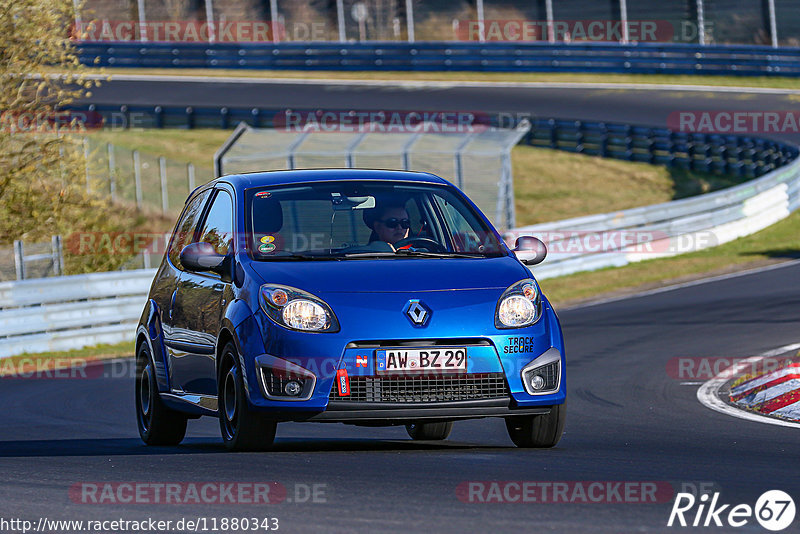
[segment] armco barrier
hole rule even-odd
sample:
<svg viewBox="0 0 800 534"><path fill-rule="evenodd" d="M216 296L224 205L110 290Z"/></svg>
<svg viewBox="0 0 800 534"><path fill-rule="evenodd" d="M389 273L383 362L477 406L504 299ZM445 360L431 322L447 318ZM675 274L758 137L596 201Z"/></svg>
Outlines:
<svg viewBox="0 0 800 534"><path fill-rule="evenodd" d="M301 43L168 43L117 41L115 42L78 42L79 56L84 64L108 67L151 68L222 68L320 70L340 70L497 71L694 74L800 76L800 49L739 45L577 43L423 42L412 43L392 42L346 43L313 42Z"/></svg>
<svg viewBox="0 0 800 534"><path fill-rule="evenodd" d="M69 350L104 343L117 343L133 339L136 323L141 316L155 269L89 274L0 283L0 359L27 352L31 353Z"/></svg>
<svg viewBox="0 0 800 534"><path fill-rule="evenodd" d="M543 263L532 269L537 278L544 279L608 267L616 267L643 260L669 256L714 246L754 233L786 217L800 206L800 158L789 164L752 181L720 191L686 199L621 211L517 228L509 232L508 239L521 235L531 235L544 238L551 252ZM584 248L587 241L602 242L604 236L612 236L610 247L589 251ZM636 243L625 246L620 240L614 241L615 237L625 233L636 238Z"/></svg>
<svg viewBox="0 0 800 534"><path fill-rule="evenodd" d="M665 128L609 122L598 122L529 116L510 118L497 115L485 117L488 125L508 128L516 126L518 120L530 120L531 129L521 142L536 146L630 161L637 161L688 169L695 171L756 177L786 164L797 156L797 147L776 141L752 136L675 132ZM254 108L169 106L138 106L98 104L70 105L73 111L96 113L103 117L104 124L110 127L173 128L232 128L241 122L256 128L268 128L280 125L286 109ZM296 113L316 112L312 109L292 109ZM324 110L343 112L348 110Z"/></svg>

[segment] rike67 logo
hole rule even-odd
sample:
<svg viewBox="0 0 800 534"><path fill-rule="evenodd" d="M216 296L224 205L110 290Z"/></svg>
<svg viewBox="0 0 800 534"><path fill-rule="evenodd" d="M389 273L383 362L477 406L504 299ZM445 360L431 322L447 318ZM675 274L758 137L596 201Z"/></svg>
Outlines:
<svg viewBox="0 0 800 534"><path fill-rule="evenodd" d="M791 496L780 490L770 490L760 496L753 507L747 504L732 505L719 503L720 493L716 492L711 496L703 494L698 497L690 493L678 493L670 514L667 526L695 527L724 526L738 528L749 524L754 519L764 528L771 531L781 531L789 527L794 520L796 512L795 504Z"/></svg>

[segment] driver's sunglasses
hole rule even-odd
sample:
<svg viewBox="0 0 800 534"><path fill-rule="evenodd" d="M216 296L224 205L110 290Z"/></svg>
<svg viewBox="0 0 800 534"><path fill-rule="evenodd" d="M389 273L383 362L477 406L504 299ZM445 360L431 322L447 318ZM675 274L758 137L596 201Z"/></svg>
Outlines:
<svg viewBox="0 0 800 534"><path fill-rule="evenodd" d="M380 220L381 223L388 228L393 229L397 228L398 225L405 229L409 229L411 225L410 219L406 218L402 219L394 218L388 218L390 219Z"/></svg>

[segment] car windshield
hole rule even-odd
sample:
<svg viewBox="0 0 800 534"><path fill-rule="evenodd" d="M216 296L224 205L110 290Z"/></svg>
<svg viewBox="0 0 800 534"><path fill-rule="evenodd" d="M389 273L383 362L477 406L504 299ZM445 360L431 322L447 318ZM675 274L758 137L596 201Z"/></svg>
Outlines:
<svg viewBox="0 0 800 534"><path fill-rule="evenodd" d="M507 254L496 233L473 208L449 187L441 185L353 181L337 181L254 188L247 191L248 244L253 258L259 260L349 260L379 258L480 258L501 256Z"/></svg>

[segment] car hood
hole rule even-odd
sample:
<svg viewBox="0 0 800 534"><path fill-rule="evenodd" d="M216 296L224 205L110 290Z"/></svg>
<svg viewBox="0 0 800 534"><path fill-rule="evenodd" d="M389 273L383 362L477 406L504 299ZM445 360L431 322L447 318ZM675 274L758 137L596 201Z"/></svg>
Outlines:
<svg viewBox="0 0 800 534"><path fill-rule="evenodd" d="M531 276L530 272L513 257L505 256L496 258L446 259L422 258L356 259L340 261L253 261L249 264L263 282L289 286L308 291L318 296L328 293L352 293L356 292L371 293L403 292L414 293L435 291L487 289L504 289L520 280Z"/></svg>

